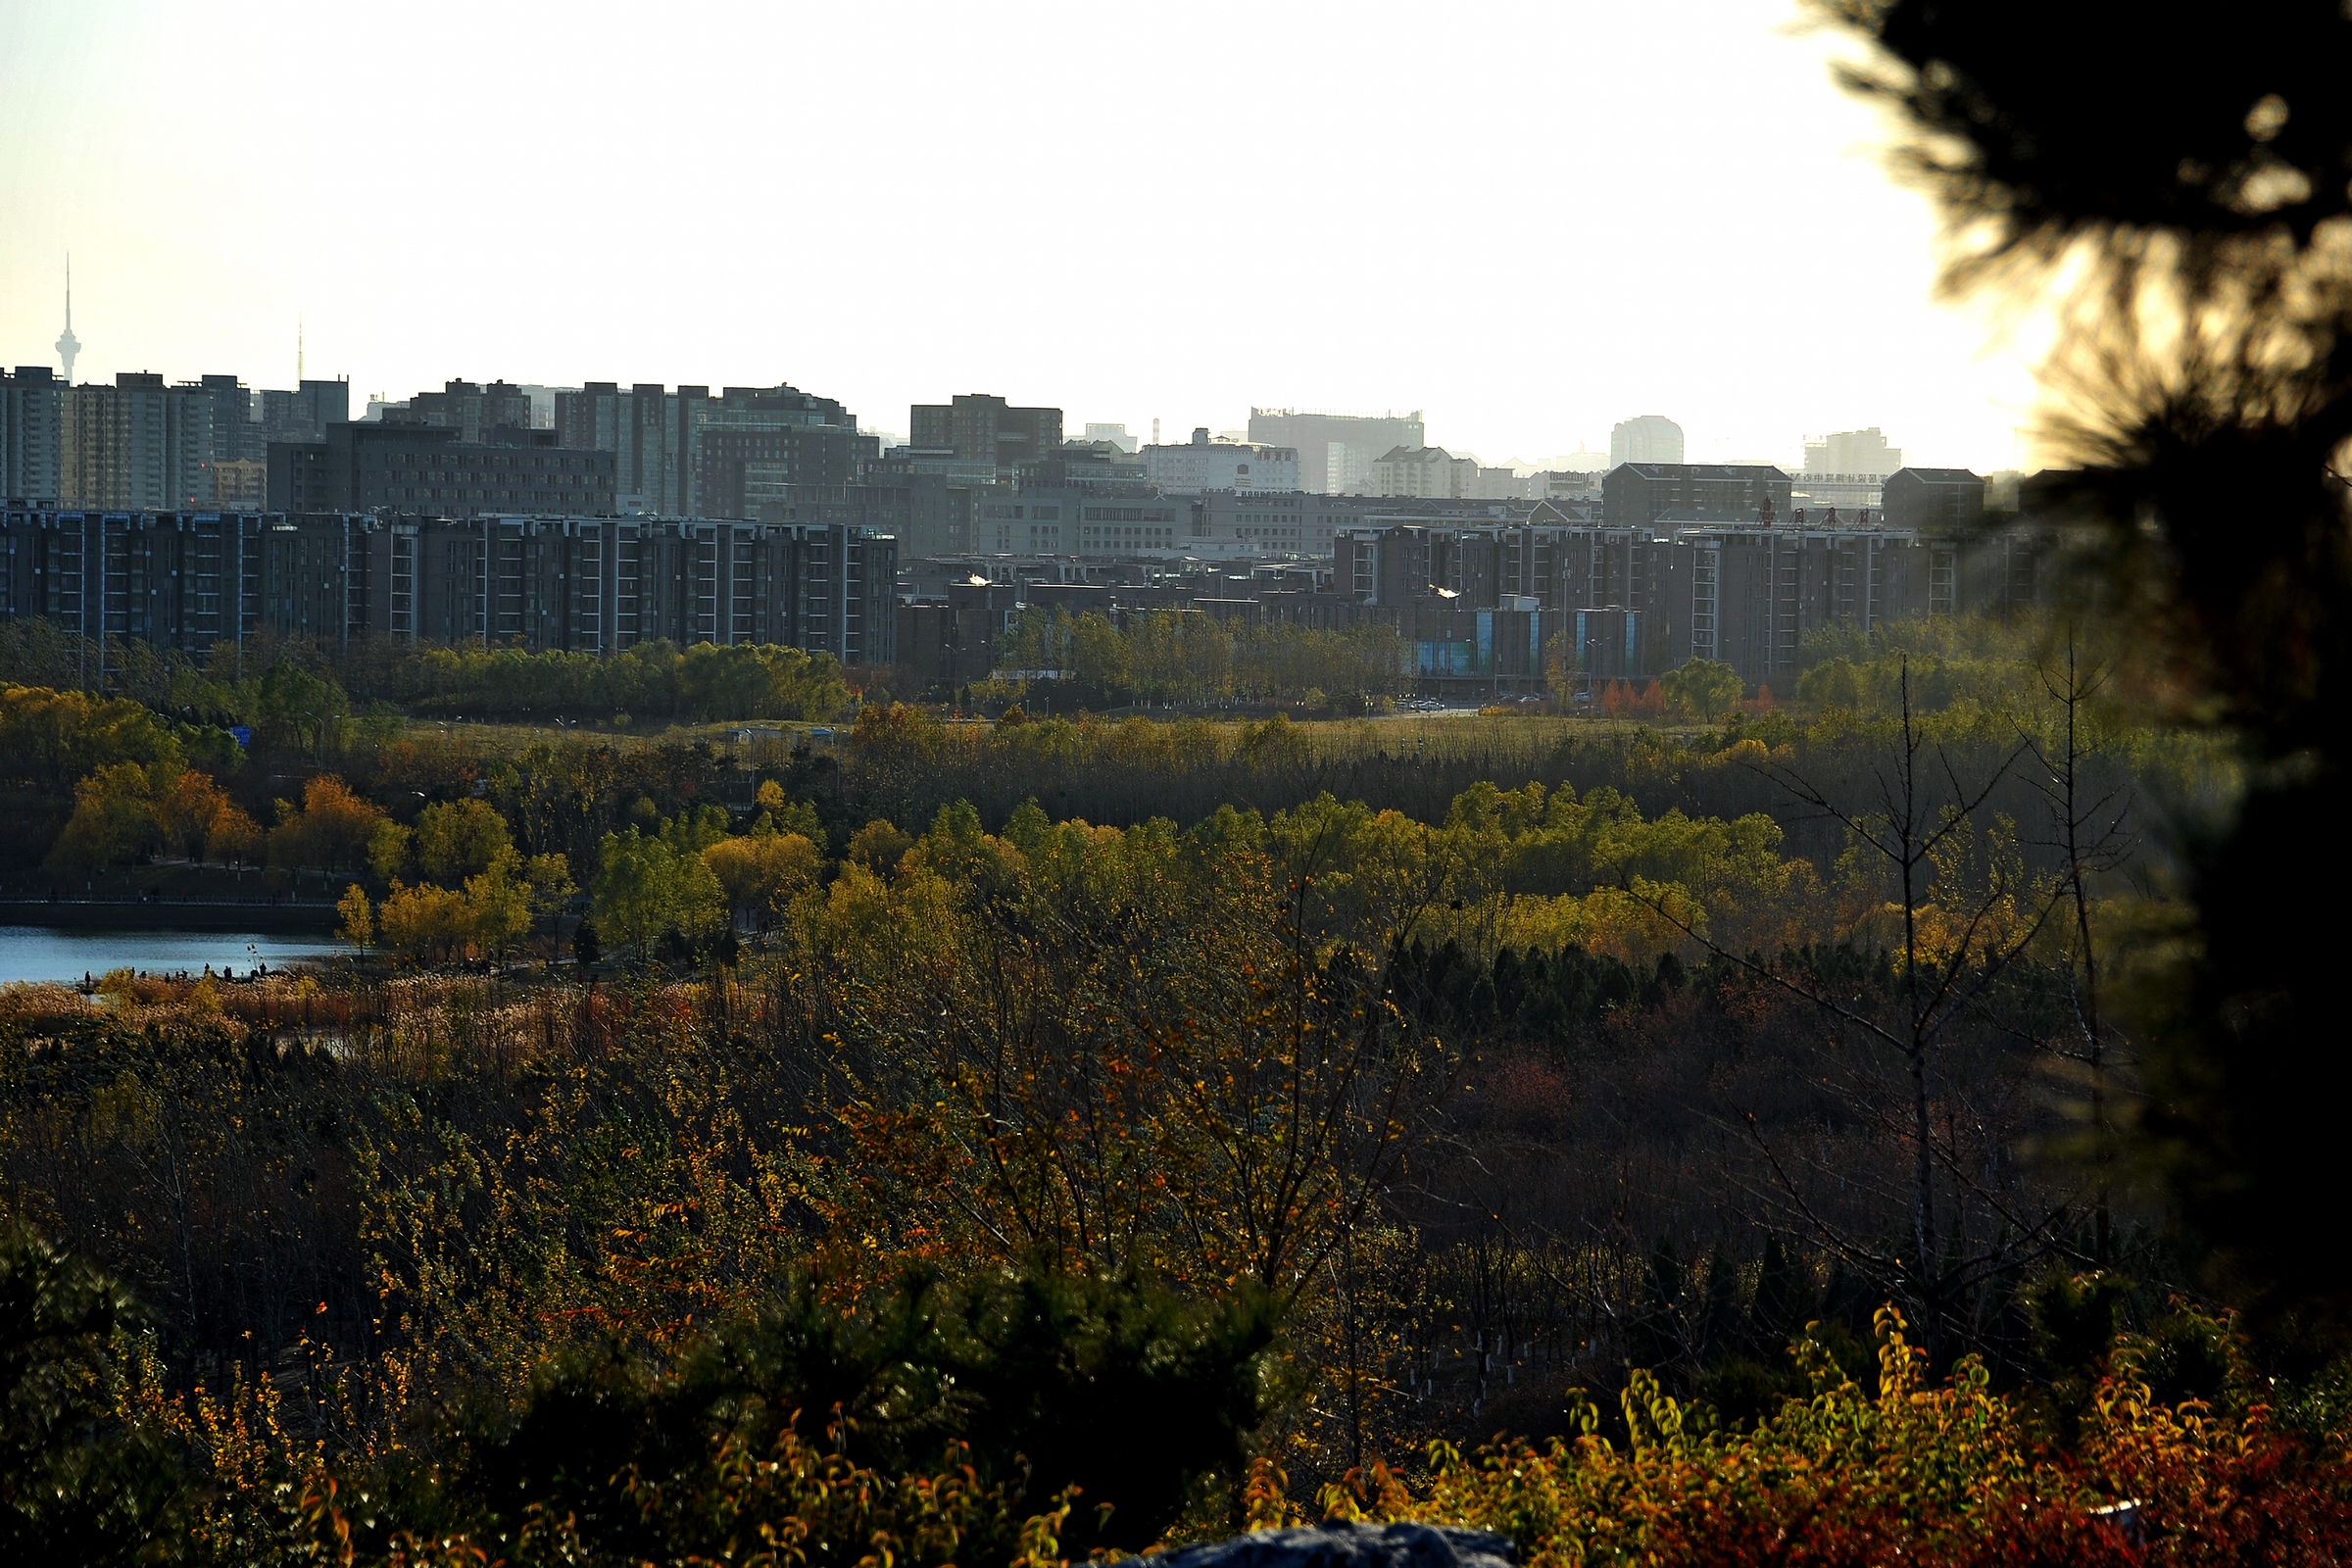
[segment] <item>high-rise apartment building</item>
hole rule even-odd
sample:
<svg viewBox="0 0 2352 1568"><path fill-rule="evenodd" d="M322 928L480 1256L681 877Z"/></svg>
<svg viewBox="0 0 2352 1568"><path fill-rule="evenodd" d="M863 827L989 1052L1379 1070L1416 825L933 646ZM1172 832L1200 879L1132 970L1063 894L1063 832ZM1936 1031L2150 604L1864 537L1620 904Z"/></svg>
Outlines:
<svg viewBox="0 0 2352 1568"><path fill-rule="evenodd" d="M1417 449L1426 445L1423 414L1371 416L1337 415L1252 407L1247 431L1251 442L1294 448L1298 454L1298 487L1314 494L1363 493L1372 487L1373 464L1383 455L1397 447Z"/></svg>
<svg viewBox="0 0 2352 1568"><path fill-rule="evenodd" d="M684 519L503 517L461 522L370 523L364 624L394 639L519 644L525 648L606 653L644 642L782 644L832 655L846 664L888 663L894 651L895 539L852 528Z"/></svg>
<svg viewBox="0 0 2352 1568"><path fill-rule="evenodd" d="M159 373L123 371L113 386L90 385L69 388L62 394L58 500L65 505L122 510L169 511L213 504L210 466L214 454L215 394L201 385L167 387Z"/></svg>
<svg viewBox="0 0 2352 1568"><path fill-rule="evenodd" d="M88 639L139 637L156 648L202 653L219 641L236 641L261 623L263 517L251 515L0 510L0 625L44 619Z"/></svg>
<svg viewBox="0 0 2352 1568"><path fill-rule="evenodd" d="M322 438L326 425L349 418L349 388L346 380L303 380L296 390L268 389L252 392L235 375L215 373L171 387L172 393L205 399L210 405L210 444L204 460L216 473L224 465L240 463L264 464L271 441L311 441Z"/></svg>
<svg viewBox="0 0 2352 1568"><path fill-rule="evenodd" d="M1776 683L1783 694L1792 691L1807 635L1837 625L1866 631L1889 618L1954 610L1949 593L1936 603L1931 589L1938 578L1948 581L1959 553L1957 542L1889 531L1719 525L1680 529L1673 534L1677 579L1671 607L1674 662L1712 659L1729 664L1750 683Z"/></svg>
<svg viewBox="0 0 2352 1568"><path fill-rule="evenodd" d="M607 652L658 638L680 643L779 643L832 656L846 664L890 663L895 656L896 540L849 527L570 516L405 519L377 516L0 510L0 625L39 616L84 637L134 638L198 654L264 629L341 642L372 634L396 640Z"/></svg>
<svg viewBox="0 0 2352 1568"><path fill-rule="evenodd" d="M502 427L529 430L534 424L530 394L523 388L500 381L485 386L462 380L450 380L441 392L419 392L398 414L387 413L386 421L457 429L461 441L470 444L481 443L492 430Z"/></svg>
<svg viewBox="0 0 2352 1568"><path fill-rule="evenodd" d="M205 374L195 382L181 382L176 389L198 393L212 401L211 447L206 461L213 466L258 455L254 438L253 394L234 374Z"/></svg>
<svg viewBox="0 0 2352 1568"><path fill-rule="evenodd" d="M616 481L622 512L670 516L687 514L694 495L692 461L695 432L713 401L707 386L681 385L672 393L660 383L640 383L624 388L613 382L590 381L577 391L558 391L554 396L554 424L559 444L566 448L609 451L616 456Z"/></svg>
<svg viewBox="0 0 2352 1568"><path fill-rule="evenodd" d="M257 513L267 510L268 461L247 458L212 465L214 505L223 511Z"/></svg>
<svg viewBox="0 0 2352 1568"><path fill-rule="evenodd" d="M1833 433L1817 441L1805 442L1803 474L1808 478L1830 474L1863 474L1883 478L1903 466L1901 449L1890 447L1879 427L1862 430Z"/></svg>
<svg viewBox="0 0 2352 1568"><path fill-rule="evenodd" d="M315 439L330 425L350 421L350 391L348 378L300 380L289 405L289 420L292 427L308 430Z"/></svg>
<svg viewBox="0 0 2352 1568"><path fill-rule="evenodd" d="M961 460L994 462L1002 478L1013 479L1022 465L1038 462L1054 454L1062 444L1062 411L1056 408L1014 407L1002 397L982 393L956 396L948 405L911 405L909 446L917 451L947 451Z"/></svg>
<svg viewBox="0 0 2352 1568"><path fill-rule="evenodd" d="M564 448L613 453L621 512L631 514L754 518L761 496L772 499L776 486L837 487L858 484L879 452L879 438L858 430L854 416L839 402L781 385L770 388L727 387L714 397L707 386L681 385L672 392L660 383L588 382L578 390L555 393L553 421L557 439Z"/></svg>
<svg viewBox="0 0 2352 1568"><path fill-rule="evenodd" d="M1791 690L1807 636L1830 626L1866 631L1896 618L1977 612L2006 615L2051 599L2061 560L2052 530L2026 525L1986 531L1970 522L1974 475L1958 470L1905 469L1888 478L1890 502L1914 496L1928 526L1826 529L1792 525L1786 514L1683 525L1591 523L1544 502L1524 519L1501 526L1373 518L1334 540L1333 587L1357 605L1404 619L1442 601L1454 612L1497 616L1457 625L1468 636L1454 651L1420 649L1416 667L1427 676L1501 673L1506 609L1579 617L1550 628L1569 633L1579 668L1591 678L1642 677L1698 658L1726 662L1746 681ZM1697 484L1729 482L1699 466L1690 473Z"/></svg>
<svg viewBox="0 0 2352 1568"><path fill-rule="evenodd" d="M0 500L55 501L62 492L63 401L66 386L46 366L19 367L13 374L0 373Z"/></svg>
<svg viewBox="0 0 2352 1568"><path fill-rule="evenodd" d="M310 442L323 439L327 426L351 419L348 380L304 380L294 390L265 389L258 394L259 421L254 428L251 456L266 463L268 446L274 442Z"/></svg>
<svg viewBox="0 0 2352 1568"><path fill-rule="evenodd" d="M1622 421L1612 428L1608 466L1612 468L1629 463L1682 465L1686 455L1685 435L1679 424L1663 416L1645 415Z"/></svg>
<svg viewBox="0 0 2352 1568"><path fill-rule="evenodd" d="M1885 478L1903 466L1901 450L1888 445L1879 427L1838 433L1805 443L1803 469L1797 481L1791 503L1817 521L1831 516L1853 522L1881 508Z"/></svg>

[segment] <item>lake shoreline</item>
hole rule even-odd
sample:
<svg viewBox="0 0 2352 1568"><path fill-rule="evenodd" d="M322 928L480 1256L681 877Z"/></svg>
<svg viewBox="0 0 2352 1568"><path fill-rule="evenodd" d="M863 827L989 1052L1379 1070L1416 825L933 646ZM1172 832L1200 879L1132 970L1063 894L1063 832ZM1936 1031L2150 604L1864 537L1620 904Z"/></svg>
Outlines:
<svg viewBox="0 0 2352 1568"><path fill-rule="evenodd" d="M323 964L344 951L322 932L261 931L248 924L225 930L167 929L156 925L65 927L0 923L0 984L77 984L119 968L154 976L184 974L247 975L261 965L272 973Z"/></svg>
<svg viewBox="0 0 2352 1568"><path fill-rule="evenodd" d="M144 901L128 898L86 898L0 899L0 926L35 926L65 930L139 932L179 931L202 933L245 932L329 936L340 922L338 908L331 903L251 901Z"/></svg>

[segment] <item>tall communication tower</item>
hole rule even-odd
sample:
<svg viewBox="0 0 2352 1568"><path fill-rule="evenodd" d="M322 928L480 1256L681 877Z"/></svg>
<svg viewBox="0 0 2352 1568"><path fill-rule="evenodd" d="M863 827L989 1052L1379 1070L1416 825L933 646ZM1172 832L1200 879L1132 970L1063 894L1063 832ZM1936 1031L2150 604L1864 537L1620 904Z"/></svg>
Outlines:
<svg viewBox="0 0 2352 1568"><path fill-rule="evenodd" d="M64 380L69 385L73 384L74 362L81 345L73 332L71 315L71 259L68 255L66 269L66 312L65 328L55 346L62 363Z"/></svg>

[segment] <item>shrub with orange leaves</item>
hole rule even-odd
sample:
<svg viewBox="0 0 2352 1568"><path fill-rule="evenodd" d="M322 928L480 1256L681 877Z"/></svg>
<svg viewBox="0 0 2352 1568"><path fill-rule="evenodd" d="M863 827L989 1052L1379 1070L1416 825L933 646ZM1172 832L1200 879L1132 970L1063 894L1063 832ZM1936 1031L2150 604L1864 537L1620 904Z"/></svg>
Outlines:
<svg viewBox="0 0 2352 1568"><path fill-rule="evenodd" d="M2275 1428L2264 1405L2229 1417L2196 1400L2166 1406L2151 1395L2129 1342L2111 1356L2078 1446L2064 1451L2041 1440L2019 1400L1991 1391L1983 1366L1964 1360L1947 1383L1932 1387L1891 1307L1879 1313L1880 1378L1875 1396L1845 1378L1810 1341L1796 1348L1815 1391L1747 1431L1724 1431L1637 1372L1621 1397L1630 1441L1620 1447L1597 1436L1599 1410L1582 1406L1583 1438L1543 1447L1503 1441L1469 1458L1441 1443L1418 1491L1378 1465L1324 1493L1326 1516L1444 1519L1512 1535L1528 1568L1579 1565L1854 1564L1899 1561L1931 1565L2335 1563L2352 1544L2352 1468L2335 1443L2315 1447Z"/></svg>

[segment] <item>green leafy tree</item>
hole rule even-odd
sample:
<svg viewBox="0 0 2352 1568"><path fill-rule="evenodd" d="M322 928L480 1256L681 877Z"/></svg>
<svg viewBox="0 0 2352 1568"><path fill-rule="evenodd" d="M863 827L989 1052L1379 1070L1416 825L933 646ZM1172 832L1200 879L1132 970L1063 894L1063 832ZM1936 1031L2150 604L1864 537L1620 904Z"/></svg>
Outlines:
<svg viewBox="0 0 2352 1568"><path fill-rule="evenodd" d="M71 781L119 762L130 761L153 769L156 777L174 777L181 768L182 748L161 721L138 702L100 699L81 692L0 684L0 777L23 780L62 792Z"/></svg>
<svg viewBox="0 0 2352 1568"><path fill-rule="evenodd" d="M1562 629L1546 640L1544 650L1544 666L1546 686L1558 710L1567 711L1583 681L1576 651L1570 632Z"/></svg>
<svg viewBox="0 0 2352 1568"><path fill-rule="evenodd" d="M413 830L387 817L371 830L368 846L368 864L378 875L388 881L403 875L408 871L412 859L414 835Z"/></svg>
<svg viewBox="0 0 2352 1568"><path fill-rule="evenodd" d="M704 850L703 858L716 876L731 906L766 922L781 914L795 897L815 884L820 867L818 854L808 838L797 833L770 833L728 838Z"/></svg>
<svg viewBox="0 0 2352 1568"><path fill-rule="evenodd" d="M65 831L43 864L54 875L85 877L137 856L162 834L154 808L154 791L148 770L132 762L121 762L96 771L75 786L75 807Z"/></svg>
<svg viewBox="0 0 2352 1568"><path fill-rule="evenodd" d="M664 837L644 837L633 827L604 839L592 894L592 917L602 935L636 947L641 957L651 959L662 940L674 933L699 943L724 929L727 906L725 892L698 849L675 849Z"/></svg>
<svg viewBox="0 0 2352 1568"><path fill-rule="evenodd" d="M533 917L532 888L517 877L515 860L511 852L477 875L467 878L465 885L466 905L465 916L471 945L478 951L494 957L510 955L528 937Z"/></svg>
<svg viewBox="0 0 2352 1568"><path fill-rule="evenodd" d="M332 678L311 671L287 657L273 662L253 689L246 706L263 744L289 745L319 757L333 749L342 723L355 710L351 699Z"/></svg>
<svg viewBox="0 0 2352 1568"><path fill-rule="evenodd" d="M1732 710L1741 697L1744 685L1732 666L1719 661L1695 660L1665 673L1657 682L1666 711L1674 716L1710 723Z"/></svg>
<svg viewBox="0 0 2352 1568"><path fill-rule="evenodd" d="M506 820L485 801L468 799L429 806L418 816L416 831L416 857L425 877L444 886L455 886L483 873L514 851Z"/></svg>
<svg viewBox="0 0 2352 1568"><path fill-rule="evenodd" d="M1124 703L1134 692L1132 650L1128 641L1102 613L1091 612L1077 617L1070 630L1068 646L1071 668L1077 680L1107 703Z"/></svg>
<svg viewBox="0 0 2352 1568"><path fill-rule="evenodd" d="M698 857L706 850L729 836L729 818L724 807L707 806L691 811L684 811L662 824L660 835L662 843L674 854L683 857Z"/></svg>
<svg viewBox="0 0 2352 1568"><path fill-rule="evenodd" d="M852 836L846 848L846 858L862 865L882 876L888 876L914 842L913 838L886 819L876 819L867 823Z"/></svg>
<svg viewBox="0 0 2352 1568"><path fill-rule="evenodd" d="M366 947L372 941L374 927L371 906L366 892L357 882L347 886L338 902L339 924L338 933L344 941L359 947Z"/></svg>

